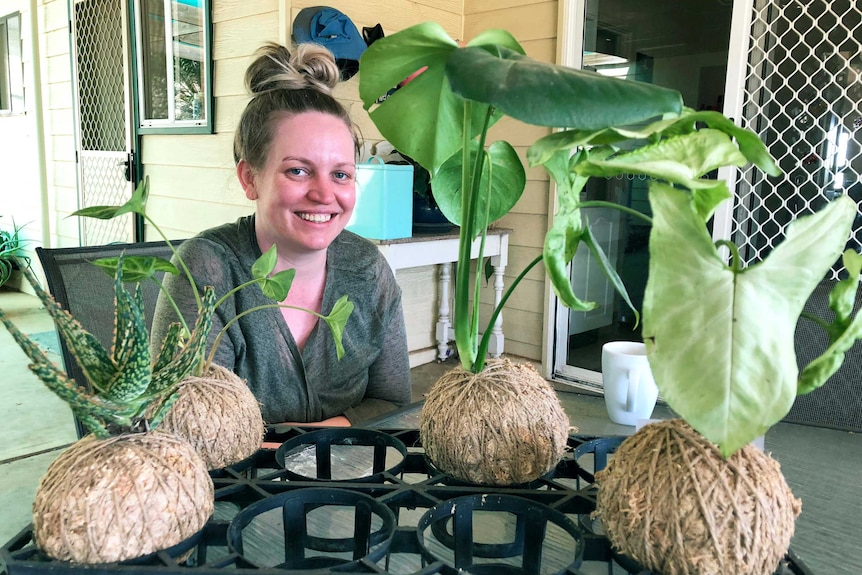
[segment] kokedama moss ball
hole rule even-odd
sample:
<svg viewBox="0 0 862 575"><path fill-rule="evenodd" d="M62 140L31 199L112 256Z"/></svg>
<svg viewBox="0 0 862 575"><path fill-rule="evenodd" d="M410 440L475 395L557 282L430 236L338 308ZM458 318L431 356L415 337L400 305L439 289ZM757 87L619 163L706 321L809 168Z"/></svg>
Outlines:
<svg viewBox="0 0 862 575"><path fill-rule="evenodd" d="M712 575L720 573L739 575L771 575L788 549L801 504L787 486L777 461L753 445L746 446L725 460L716 447L682 420L678 419L649 424L623 442L604 470L596 475L599 487L596 513L615 548L644 567L662 575Z"/></svg>
<svg viewBox="0 0 862 575"><path fill-rule="evenodd" d="M50 466L38 485L33 508L33 535L37 546L54 559L79 563L106 563L134 558L176 545L199 531L213 512L214 504L213 484L204 463L189 444L174 435L155 431L147 433L126 434L100 440L89 435L75 443Z"/></svg>
<svg viewBox="0 0 862 575"><path fill-rule="evenodd" d="M525 483L536 479L554 468L564 454L569 431L569 422L552 387L530 364L519 364L505 360L489 360L483 372L475 374L458 367L441 377L428 392L420 417L420 435L426 454L438 469L459 480L486 485L508 485Z"/></svg>
<svg viewBox="0 0 862 575"><path fill-rule="evenodd" d="M181 385L179 397L163 419L160 428L175 434L187 440L203 458L209 469L219 469L236 463L252 455L260 448L265 430L265 426L258 402L244 381L231 371L218 365L211 365L201 377L189 376Z"/></svg>

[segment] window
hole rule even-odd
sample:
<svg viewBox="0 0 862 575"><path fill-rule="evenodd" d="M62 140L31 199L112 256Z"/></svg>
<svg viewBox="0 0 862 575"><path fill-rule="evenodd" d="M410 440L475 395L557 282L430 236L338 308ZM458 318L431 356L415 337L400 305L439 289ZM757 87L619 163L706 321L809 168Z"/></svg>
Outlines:
<svg viewBox="0 0 862 575"><path fill-rule="evenodd" d="M20 27L20 12L0 17L0 115L20 114L24 112L23 67Z"/></svg>
<svg viewBox="0 0 862 575"><path fill-rule="evenodd" d="M213 124L211 86L211 39L210 0L137 0L135 4L136 14L136 34L137 80L139 103L139 132L146 133L211 132Z"/></svg>

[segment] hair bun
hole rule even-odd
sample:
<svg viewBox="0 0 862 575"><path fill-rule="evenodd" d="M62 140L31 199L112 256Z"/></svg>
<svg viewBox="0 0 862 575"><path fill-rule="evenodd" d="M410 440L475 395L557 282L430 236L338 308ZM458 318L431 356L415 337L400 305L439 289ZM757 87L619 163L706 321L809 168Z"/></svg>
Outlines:
<svg viewBox="0 0 862 575"><path fill-rule="evenodd" d="M341 77L332 53L325 47L312 43L298 44L292 53L284 46L270 41L256 51L257 56L247 70L245 76L246 89L253 95L284 89L289 90L313 89L329 95Z"/></svg>

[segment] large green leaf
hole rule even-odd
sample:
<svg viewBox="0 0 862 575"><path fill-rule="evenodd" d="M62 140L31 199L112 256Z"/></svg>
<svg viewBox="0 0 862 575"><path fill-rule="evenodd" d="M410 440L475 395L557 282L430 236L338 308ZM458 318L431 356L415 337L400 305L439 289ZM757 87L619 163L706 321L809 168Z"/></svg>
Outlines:
<svg viewBox="0 0 862 575"><path fill-rule="evenodd" d="M511 145L504 141L497 141L490 145L487 151L490 167L486 161L484 166L477 204L480 208L470 227L477 235L490 223L496 221L511 210L520 198L524 190L526 182L526 173L517 153ZM456 153L445 162L431 181L435 200L443 213L452 223L462 226L462 153ZM474 142L471 152L471 165L475 162L479 144ZM485 206L487 206L487 221L485 214Z"/></svg>
<svg viewBox="0 0 862 575"><path fill-rule="evenodd" d="M701 176L721 166L741 166L746 164L746 159L727 134L718 130L704 129L695 132L672 137L602 160L592 158L575 166L580 175L610 177L621 174L636 174L645 175L685 186L690 189L712 188L717 185L715 180L700 180Z"/></svg>
<svg viewBox="0 0 862 575"><path fill-rule="evenodd" d="M807 297L841 253L856 211L855 203L847 197L838 198L823 210L789 225L785 240L760 263L741 270L723 263L690 194L654 181L649 189L654 224L650 239L650 266L644 301L644 337L656 383L670 406L727 455L750 442L787 414L796 394L798 373L794 348L794 329Z"/></svg>
<svg viewBox="0 0 862 575"><path fill-rule="evenodd" d="M843 262L847 277L836 283L829 295L829 307L835 314L833 320L823 326L829 337L830 344L824 352L805 366L799 378L797 394L806 394L822 386L842 365L847 351L862 337L862 314L858 313L854 316L853 311L862 271L862 255L848 248L843 255Z"/></svg>
<svg viewBox="0 0 862 575"><path fill-rule="evenodd" d="M89 217L97 219L108 220L127 213L134 213L144 216L149 193L149 179L148 175L137 187L128 201L121 205L109 205L91 206L77 210L70 215L74 216Z"/></svg>
<svg viewBox="0 0 862 575"><path fill-rule="evenodd" d="M429 22L414 26L376 41L364 52L360 60L359 91L363 105L380 132L395 148L411 157L433 174L444 161L462 146L463 101L452 94L444 75L445 61L459 47L438 24ZM423 68L427 68L406 84L392 92L403 81Z"/></svg>
<svg viewBox="0 0 862 575"><path fill-rule="evenodd" d="M593 130L641 122L665 114L679 114L682 110L682 97L677 91L653 85L607 77L596 73L537 61L504 47L499 48L496 55L478 47L468 47L451 54L446 65L446 73L454 92L466 98L492 105L513 118L535 125Z"/></svg>
<svg viewBox="0 0 862 575"><path fill-rule="evenodd" d="M338 300L331 310L329 315L323 318L331 331L336 347L337 357L340 361L345 352L342 341L346 324L354 308L353 302L349 301L348 296L344 295Z"/></svg>
<svg viewBox="0 0 862 575"><path fill-rule="evenodd" d="M460 51L457 43L449 37L439 24L427 21L375 41L363 54L360 60L359 91L362 102L379 131L397 150L411 157L433 175L442 164L462 147L465 122L464 113L464 100L452 92L445 75L446 62L452 54ZM481 46L483 50L496 50L498 45L523 53L523 49L509 33L501 30L487 30L468 42L468 46ZM487 106L472 106L469 133L471 138L479 133L485 118ZM420 71L406 84L400 85L404 80ZM492 125L500 115L494 115L491 120Z"/></svg>
<svg viewBox="0 0 862 575"><path fill-rule="evenodd" d="M165 259L153 256L123 256L123 262L122 275L125 282L141 282L154 276L159 271L176 275L179 274L178 268L169 261ZM113 278L116 274L119 257L99 258L91 263L104 271Z"/></svg>

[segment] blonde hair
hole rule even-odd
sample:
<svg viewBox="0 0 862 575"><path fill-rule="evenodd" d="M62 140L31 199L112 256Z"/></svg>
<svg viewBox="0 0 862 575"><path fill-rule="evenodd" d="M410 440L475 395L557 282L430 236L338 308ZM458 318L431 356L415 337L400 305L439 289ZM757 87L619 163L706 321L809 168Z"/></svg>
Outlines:
<svg viewBox="0 0 862 575"><path fill-rule="evenodd" d="M321 112L341 119L352 133L357 156L360 148L359 134L346 109L330 94L340 79L340 73L333 56L329 50L318 44L306 43L296 46L292 53L284 46L271 42L265 44L255 52L257 56L245 72L245 86L251 97L240 119L234 138L234 163L244 160L255 170L264 167L272 140L275 122L285 114L292 115L308 112Z"/></svg>

